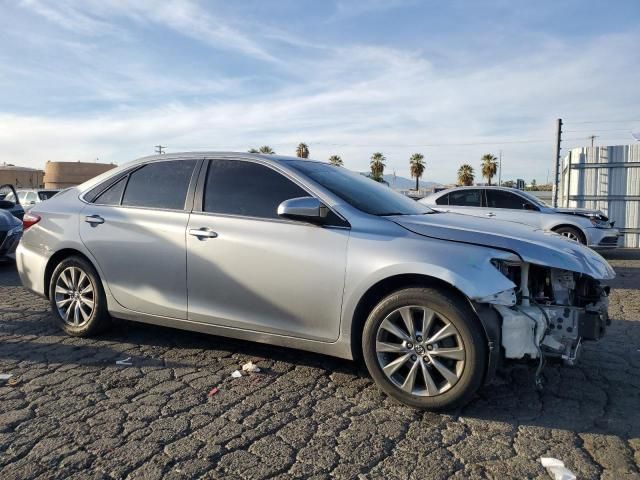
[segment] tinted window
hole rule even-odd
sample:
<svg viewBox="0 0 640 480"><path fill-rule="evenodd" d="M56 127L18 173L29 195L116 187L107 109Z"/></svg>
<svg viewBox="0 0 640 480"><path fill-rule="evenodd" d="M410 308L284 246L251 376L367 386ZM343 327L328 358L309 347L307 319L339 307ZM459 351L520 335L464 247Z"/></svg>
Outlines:
<svg viewBox="0 0 640 480"><path fill-rule="evenodd" d="M481 191L477 189L463 189L456 191L450 192L449 197L449 205L463 206L480 207L481 205Z"/></svg>
<svg viewBox="0 0 640 480"><path fill-rule="evenodd" d="M44 201L49 199L56 195L58 193L57 189L52 191L39 191L38 194L40 200Z"/></svg>
<svg viewBox="0 0 640 480"><path fill-rule="evenodd" d="M487 198L488 207L493 208L518 209L524 209L523 204L528 203L526 200L517 195L506 191L496 190L486 190Z"/></svg>
<svg viewBox="0 0 640 480"><path fill-rule="evenodd" d="M388 187L364 176L350 171L343 167L338 167L318 162L300 160L288 161L288 165L304 174L354 207L366 213L377 215L407 215L431 213L434 211L426 206L392 190Z"/></svg>
<svg viewBox="0 0 640 480"><path fill-rule="evenodd" d="M122 197L122 193L126 184L126 177L125 176L97 197L94 201L94 203L106 205L119 205Z"/></svg>
<svg viewBox="0 0 640 480"><path fill-rule="evenodd" d="M435 203L438 205L448 205L449 203L449 199L448 201L449 195L450 194L446 194L442 196L438 198L437 198Z"/></svg>
<svg viewBox="0 0 640 480"><path fill-rule="evenodd" d="M156 162L148 164L130 174L121 205L155 208L183 210L185 202L187 191L196 161L192 160L180 160Z"/></svg>
<svg viewBox="0 0 640 480"><path fill-rule="evenodd" d="M250 162L230 160L213 160L210 165L207 176L203 203L204 211L218 213L267 218L278 218L277 209L280 203L288 199L310 195L303 189L279 173L266 166Z"/></svg>

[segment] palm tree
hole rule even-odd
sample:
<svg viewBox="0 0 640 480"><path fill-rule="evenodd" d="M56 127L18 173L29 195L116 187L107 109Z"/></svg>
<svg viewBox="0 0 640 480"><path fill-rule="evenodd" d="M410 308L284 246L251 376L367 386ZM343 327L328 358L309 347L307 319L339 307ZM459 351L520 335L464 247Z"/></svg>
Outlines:
<svg viewBox="0 0 640 480"><path fill-rule="evenodd" d="M297 146L296 153L297 157L304 158L308 158L309 156L309 151L308 147L305 143L301 143Z"/></svg>
<svg viewBox="0 0 640 480"><path fill-rule="evenodd" d="M259 153L264 154L275 154L274 150L269 146L268 145L264 145L259 148Z"/></svg>
<svg viewBox="0 0 640 480"><path fill-rule="evenodd" d="M458 178L458 182L460 185L469 186L473 185L474 179L474 171L472 167L468 164L462 164L458 170L457 174Z"/></svg>
<svg viewBox="0 0 640 480"><path fill-rule="evenodd" d="M343 162L342 158L338 155L333 155L329 157L329 163L335 166L341 167L343 166Z"/></svg>
<svg viewBox="0 0 640 480"><path fill-rule="evenodd" d="M481 167L482 176L487 178L489 187L491 184L491 180L496 174L498 165L497 164L497 158L493 154L487 153L481 159L482 162Z"/></svg>
<svg viewBox="0 0 640 480"><path fill-rule="evenodd" d="M260 151L258 149L252 148L248 150L248 153L260 153Z"/></svg>
<svg viewBox="0 0 640 480"><path fill-rule="evenodd" d="M371 157L370 165L371 171L371 178L378 182L383 182L383 172L384 172L386 157L380 152L375 152Z"/></svg>
<svg viewBox="0 0 640 480"><path fill-rule="evenodd" d="M424 172L426 165L424 162L424 155L418 153L414 153L410 158L410 167L411 177L416 177L416 191L420 190L419 189L419 180L422 176Z"/></svg>

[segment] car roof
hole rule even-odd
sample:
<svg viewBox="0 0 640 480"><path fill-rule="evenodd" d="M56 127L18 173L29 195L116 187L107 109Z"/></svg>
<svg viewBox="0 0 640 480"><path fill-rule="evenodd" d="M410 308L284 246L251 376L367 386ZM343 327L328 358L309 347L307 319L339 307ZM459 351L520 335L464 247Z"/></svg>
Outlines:
<svg viewBox="0 0 640 480"><path fill-rule="evenodd" d="M126 165L131 165L161 160L193 160L194 158L207 158L218 157L226 159L232 159L245 160L249 159L263 160L267 160L278 163L288 163L294 161L299 161L303 160L312 162L328 164L329 163L316 160L284 155L241 152L219 151L192 151L190 152L179 152L163 154L159 154L142 157L127 163Z"/></svg>

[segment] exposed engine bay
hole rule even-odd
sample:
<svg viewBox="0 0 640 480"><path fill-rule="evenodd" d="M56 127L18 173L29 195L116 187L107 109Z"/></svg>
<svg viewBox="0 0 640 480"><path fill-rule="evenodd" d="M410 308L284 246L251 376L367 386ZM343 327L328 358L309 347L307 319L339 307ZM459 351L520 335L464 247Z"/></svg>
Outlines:
<svg viewBox="0 0 640 480"><path fill-rule="evenodd" d="M526 263L494 260L494 266L519 287L510 293L504 292L491 303L502 318L501 345L506 359L538 359L541 371L544 358L556 357L571 365L577 360L582 342L601 338L610 322L608 315L608 301L609 287L603 286L597 281L586 275L564 270L539 266Z"/></svg>

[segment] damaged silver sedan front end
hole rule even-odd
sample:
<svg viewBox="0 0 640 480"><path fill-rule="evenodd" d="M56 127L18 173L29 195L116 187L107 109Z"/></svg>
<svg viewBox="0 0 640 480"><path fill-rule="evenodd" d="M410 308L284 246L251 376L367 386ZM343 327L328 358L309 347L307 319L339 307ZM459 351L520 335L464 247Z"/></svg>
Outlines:
<svg viewBox="0 0 640 480"><path fill-rule="evenodd" d="M499 271L510 282L511 288L495 287L493 294L469 297L489 339L490 357L487 379L491 379L497 367L506 360L530 360L538 363L536 382L540 385L540 375L545 359L556 358L571 366L578 360L583 342L600 340L610 322L608 315L608 287L605 282L615 277L613 269L599 254L557 235L532 229L528 231L509 222L494 222L488 230L486 220L468 216L447 214L426 216L418 221L396 218L397 222L412 232L438 239L498 249L503 253L490 261L493 268ZM484 290L491 290L492 280L485 270L483 277L489 284L482 285Z"/></svg>
<svg viewBox="0 0 640 480"><path fill-rule="evenodd" d="M512 359L557 357L572 365L577 360L582 341L599 340L604 334L609 321L608 314L608 298L609 288L589 276L566 270L535 265L520 261L515 255L513 261L496 261L495 266L517 286L510 292L490 302L502 317L501 343L505 358Z"/></svg>

